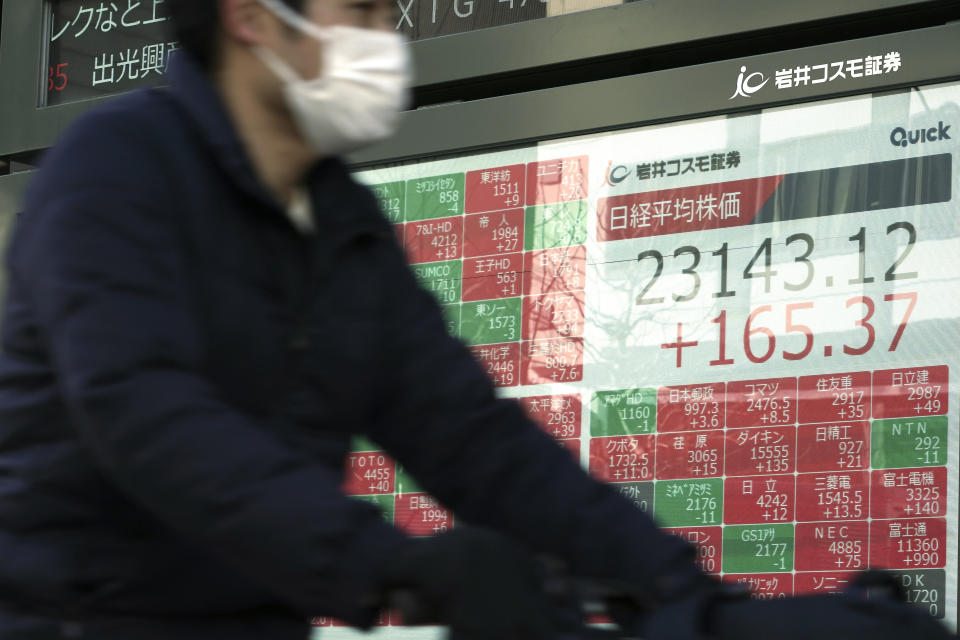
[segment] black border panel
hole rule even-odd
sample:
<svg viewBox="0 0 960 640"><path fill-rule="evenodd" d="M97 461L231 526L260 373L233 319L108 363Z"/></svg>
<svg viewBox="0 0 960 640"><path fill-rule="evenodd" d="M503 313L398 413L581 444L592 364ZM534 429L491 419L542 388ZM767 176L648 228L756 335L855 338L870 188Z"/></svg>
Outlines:
<svg viewBox="0 0 960 640"><path fill-rule="evenodd" d="M408 113L398 133L388 141L350 157L352 164L363 166L417 157L422 158L548 139L715 114L728 114L786 104L927 84L960 77L960 23L950 25L757 56L541 90L474 101L425 108ZM752 97L732 99L741 67L765 72L768 77L780 69L893 51L902 53L903 66L898 72L777 91L768 88Z"/></svg>
<svg viewBox="0 0 960 640"><path fill-rule="evenodd" d="M806 0L802 2L738 0L643 0L637 2L426 40L415 43L417 52L418 86L427 86L517 71L521 69L574 64L593 58L609 57L666 47L691 46L706 42L722 42L772 31L782 32L787 40L801 28L842 24L849 25L883 16L902 25L905 18L927 8L949 15L948 8L955 3L944 0Z"/></svg>
<svg viewBox="0 0 960 640"><path fill-rule="evenodd" d="M484 95L503 95L547 77L550 85L577 83L602 77L603 61L659 50L664 58L684 65L683 56L672 58L678 48L691 49L711 41L722 49L732 41L772 32L784 35L828 24L844 27L885 15L889 21L925 12L943 16L943 22L960 9L960 0L807 0L803 2L769 2L761 0L645 0L626 4L420 41L412 44L418 75L416 95L433 95L422 103L442 101L446 92L437 87L483 87ZM3 3L0 24L0 122L8 124L0 128L0 157L49 147L67 124L103 99L38 109L37 105L44 47L37 37L43 33L45 3L41 0ZM609 73L637 73L636 60ZM583 66L589 60L600 61L598 66ZM514 89L507 88L509 78Z"/></svg>

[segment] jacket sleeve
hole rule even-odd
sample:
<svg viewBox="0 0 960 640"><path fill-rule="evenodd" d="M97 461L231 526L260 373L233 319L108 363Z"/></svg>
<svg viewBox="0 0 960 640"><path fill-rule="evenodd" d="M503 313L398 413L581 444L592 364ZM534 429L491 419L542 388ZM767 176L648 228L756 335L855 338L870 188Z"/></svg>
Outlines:
<svg viewBox="0 0 960 640"><path fill-rule="evenodd" d="M658 600L702 576L692 561L690 545L659 530L652 520L610 487L590 478L562 448L528 419L516 401L496 398L491 382L463 343L447 335L440 309L431 296L417 285L409 269L398 264L395 269L400 282L395 286L392 376L389 380L389 410L371 436L391 452L429 492L454 511L459 519L500 530L537 550L560 556L576 574L623 583L642 591L641 597Z"/></svg>
<svg viewBox="0 0 960 640"><path fill-rule="evenodd" d="M103 172L55 189L41 180L26 210L10 251L11 276L27 294L43 340L51 354L57 380L77 434L113 483L174 530L247 575L305 615L332 615L362 626L370 622L381 564L407 540L371 507L341 494L341 474L284 445L252 418L227 405L201 373L205 343L185 292L188 278L173 212L161 210L163 197L150 196L149 181L104 181Z"/></svg>

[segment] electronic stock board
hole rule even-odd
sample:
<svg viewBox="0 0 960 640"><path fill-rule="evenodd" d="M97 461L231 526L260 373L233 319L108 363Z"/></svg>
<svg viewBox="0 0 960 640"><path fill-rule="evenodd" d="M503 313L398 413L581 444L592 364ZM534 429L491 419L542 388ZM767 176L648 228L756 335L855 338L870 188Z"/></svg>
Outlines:
<svg viewBox="0 0 960 640"><path fill-rule="evenodd" d="M666 529L697 544L699 566L726 581L747 584L759 598L840 591L855 571L877 566L897 571L913 601L955 625L957 572L957 382L960 340L960 216L954 199L960 84L945 84L887 95L856 97L566 139L512 149L364 171L358 177L372 187L422 283L441 303L450 331L466 342L504 396L514 398L595 477L612 484ZM457 525L454 517L372 444L360 442L348 461L345 490L380 505L386 518L412 535L431 535ZM781 71L766 80L782 85L855 72L897 73L897 52L878 52L859 60ZM400 628L384 615L384 634L425 633ZM766 79L741 73L736 92Z"/></svg>

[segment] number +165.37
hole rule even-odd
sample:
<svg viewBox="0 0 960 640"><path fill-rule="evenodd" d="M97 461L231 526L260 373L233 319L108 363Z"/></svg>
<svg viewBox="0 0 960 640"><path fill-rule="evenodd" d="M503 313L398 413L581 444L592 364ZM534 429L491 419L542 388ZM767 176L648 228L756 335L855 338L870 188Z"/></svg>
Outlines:
<svg viewBox="0 0 960 640"><path fill-rule="evenodd" d="M765 304L752 309L744 324L742 335L743 353L750 362L759 364L769 361L777 352L777 335L767 324L775 311L773 305ZM841 345L842 354L855 356L864 355L873 349L877 341L877 330L871 321L876 310L876 304L872 298L865 296L855 296L845 300L845 308L858 310L850 320L850 328L856 328L861 335L850 344ZM814 331L809 325L800 322L796 314L807 312L809 317L816 317L815 303L811 301L786 304L783 309L786 334L796 334L803 337L801 349L781 349L780 354L785 361L801 360L812 354L814 347ZM895 352L904 334L918 299L918 292L902 292L884 295L883 302L907 301L907 306L887 347L888 351ZM709 362L710 366L732 365L736 361L727 355L727 313L725 309L709 322L718 325L717 348L717 357ZM696 347L700 341L683 339L684 323L677 323L676 341L661 344L661 350L676 349L676 367L681 368L684 349ZM823 346L823 356L828 357L834 354L833 345ZM838 314L838 309L820 310L831 315ZM757 347L754 338L759 338L761 346Z"/></svg>

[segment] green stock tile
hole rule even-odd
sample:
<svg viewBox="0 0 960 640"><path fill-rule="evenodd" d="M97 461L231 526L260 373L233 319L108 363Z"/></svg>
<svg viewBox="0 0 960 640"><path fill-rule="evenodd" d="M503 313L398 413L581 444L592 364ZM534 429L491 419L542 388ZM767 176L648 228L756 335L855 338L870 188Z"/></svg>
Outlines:
<svg viewBox="0 0 960 640"><path fill-rule="evenodd" d="M793 524L726 526L723 530L723 550L722 571L726 573L746 573L791 571L793 567L795 531Z"/></svg>
<svg viewBox="0 0 960 640"><path fill-rule="evenodd" d="M657 422L657 394L655 389L641 388L594 392L591 401L591 422L590 431L592 436L608 436L637 435L654 433Z"/></svg>
<svg viewBox="0 0 960 640"><path fill-rule="evenodd" d="M525 217L524 240L526 250L538 250L584 244L587 236L587 200L573 202L527 207Z"/></svg>
<svg viewBox="0 0 960 640"><path fill-rule="evenodd" d="M723 505L723 478L713 478L711 479L667 480L657 482L655 486L654 517L662 527L677 527L719 525L722 521Z"/></svg>
<svg viewBox="0 0 960 640"><path fill-rule="evenodd" d="M410 180L406 181L406 209L405 220L414 221L461 215L464 210L465 176L461 173L457 173Z"/></svg>
<svg viewBox="0 0 960 640"><path fill-rule="evenodd" d="M417 279L423 287L433 294L440 304L451 304L459 301L461 296L462 272L462 263L458 260L445 261L411 265Z"/></svg>
<svg viewBox="0 0 960 640"><path fill-rule="evenodd" d="M380 494L378 495L370 495L352 496L353 498L371 503L380 509L385 520L392 524L394 519L395 499L393 494Z"/></svg>
<svg viewBox="0 0 960 640"><path fill-rule="evenodd" d="M520 339L521 322L521 297L464 303L462 307L461 318L461 336L470 345L492 344L515 341Z"/></svg>
<svg viewBox="0 0 960 640"><path fill-rule="evenodd" d="M442 311L446 324L447 331L451 336L460 337L461 333L461 305L456 303L444 305L442 307Z"/></svg>
<svg viewBox="0 0 960 640"><path fill-rule="evenodd" d="M370 188L374 194L382 211L388 220L392 223L404 222L405 186L405 182L399 181L371 185Z"/></svg>
<svg viewBox="0 0 960 640"><path fill-rule="evenodd" d="M351 443L350 451L357 452L379 451L383 449L364 436L354 436Z"/></svg>
<svg viewBox="0 0 960 640"><path fill-rule="evenodd" d="M947 416L937 417L876 420L872 422L871 433L871 459L873 468L901 468L945 465L947 461Z"/></svg>
<svg viewBox="0 0 960 640"><path fill-rule="evenodd" d="M404 467L397 465L395 489L395 494L416 493L423 493L423 490Z"/></svg>

